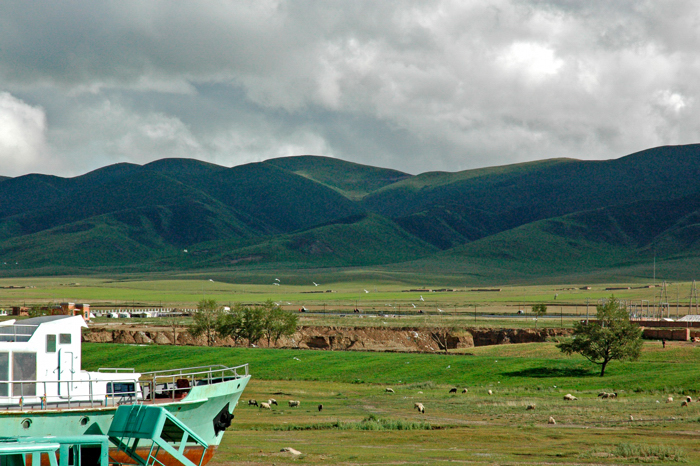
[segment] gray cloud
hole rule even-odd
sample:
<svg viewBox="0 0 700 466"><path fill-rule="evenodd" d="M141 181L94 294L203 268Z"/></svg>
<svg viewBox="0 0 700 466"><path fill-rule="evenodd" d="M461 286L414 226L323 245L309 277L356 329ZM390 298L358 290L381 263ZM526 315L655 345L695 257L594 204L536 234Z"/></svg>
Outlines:
<svg viewBox="0 0 700 466"><path fill-rule="evenodd" d="M693 2L500 1L492 2L320 2L314 1L186 2L3 2L0 6L0 136L0 173L12 176L32 171L74 175L120 160L141 163L165 157L193 157L229 166L273 157L300 154L326 155L415 173L432 170L450 171L553 157L612 158L656 145L698 142L700 115L696 110L700 88L699 32L700 12Z"/></svg>

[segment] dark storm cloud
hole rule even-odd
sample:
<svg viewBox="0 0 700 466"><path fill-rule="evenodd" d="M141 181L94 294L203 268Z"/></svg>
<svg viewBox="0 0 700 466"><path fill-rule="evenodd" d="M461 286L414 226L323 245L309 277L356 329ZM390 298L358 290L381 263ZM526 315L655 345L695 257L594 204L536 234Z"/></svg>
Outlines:
<svg viewBox="0 0 700 466"><path fill-rule="evenodd" d="M326 155L415 173L430 170L456 170L552 157L611 158L656 145L697 142L700 124L696 109L700 74L698 9L693 2L498 1L494 2L375 2L261 1L162 2L156 1L76 2L3 2L0 6L0 173L11 176L33 171L73 175L116 161L146 162L163 157L194 157L229 166L273 157L302 154Z"/></svg>

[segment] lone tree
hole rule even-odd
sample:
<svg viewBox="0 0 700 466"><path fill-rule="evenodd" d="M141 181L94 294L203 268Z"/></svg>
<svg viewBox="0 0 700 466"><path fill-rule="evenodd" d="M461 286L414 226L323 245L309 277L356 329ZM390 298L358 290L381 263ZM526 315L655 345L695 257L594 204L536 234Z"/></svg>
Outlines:
<svg viewBox="0 0 700 466"><path fill-rule="evenodd" d="M211 299L206 299L199 302L196 310L193 316L193 322L189 327L189 331L192 336L196 337L205 333L207 340L207 345L211 347L215 340L217 334L217 330L222 313L222 309L216 301Z"/></svg>
<svg viewBox="0 0 700 466"><path fill-rule="evenodd" d="M536 304L531 307L531 312L536 315L535 325L535 329L537 329L537 323L539 318L546 314L547 310L547 306L544 304Z"/></svg>
<svg viewBox="0 0 700 466"><path fill-rule="evenodd" d="M607 364L614 360L636 360L640 356L642 345L642 330L630 322L627 310L619 301L612 297L605 304L597 306L596 322L577 322L574 326L573 339L556 345L562 352L568 355L579 353L592 362L601 366L600 376L603 377Z"/></svg>

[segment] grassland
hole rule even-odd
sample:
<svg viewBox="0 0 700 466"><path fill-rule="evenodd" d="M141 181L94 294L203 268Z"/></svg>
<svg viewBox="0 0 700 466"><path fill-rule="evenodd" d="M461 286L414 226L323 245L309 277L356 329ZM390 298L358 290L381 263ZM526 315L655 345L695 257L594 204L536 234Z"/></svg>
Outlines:
<svg viewBox="0 0 700 466"><path fill-rule="evenodd" d="M156 366L162 368L218 362L226 364L249 363L253 378L243 397L264 400L275 397L281 405L268 412L241 404L215 459L215 464L386 464L436 464L454 462L470 464L614 464L682 462L700 464L700 402L682 408L680 401L689 395L695 398L699 390L700 352L691 344L672 342L664 351L658 343L646 343L640 361L612 364L605 378L598 377L595 367L581 358L563 357L551 343L472 348L469 355L447 355L337 352L220 348L133 346L92 344L84 345L83 366L93 369L116 362L142 370ZM352 428L367 419L384 420L388 427L371 430ZM304 453L299 459L279 453L280 448L290 446ZM619 399L605 401L596 395L601 391L617 391ZM303 403L297 410L286 407L287 399L299 399ZM426 405L426 415L418 414L412 407L416 401ZM562 399L569 392L579 399L569 403ZM555 426L546 424L551 415L558 421ZM448 393L451 386L460 388L457 394ZM385 387L392 387L396 393L385 393ZM665 403L668 395L676 401Z"/></svg>

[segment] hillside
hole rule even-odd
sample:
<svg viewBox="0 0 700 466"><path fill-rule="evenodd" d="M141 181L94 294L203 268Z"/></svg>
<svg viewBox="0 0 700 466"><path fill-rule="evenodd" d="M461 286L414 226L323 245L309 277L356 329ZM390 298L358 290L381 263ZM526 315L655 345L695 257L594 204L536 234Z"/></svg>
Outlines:
<svg viewBox="0 0 700 466"><path fill-rule="evenodd" d="M293 157L278 158L268 160L264 163L270 164L308 178L333 188L350 199L358 200L370 193L384 187L405 179L410 179L411 175L394 170L374 167L348 162L336 158L313 156L297 156Z"/></svg>
<svg viewBox="0 0 700 466"><path fill-rule="evenodd" d="M164 159L144 165L114 164L72 179L40 174L0 179L0 275L75 272L77 266L84 273L215 270L232 274L253 268L316 268L379 267L382 273L398 277L453 274L480 283L548 279L572 280L615 273L635 278L646 274L646 264L656 256L659 269L687 278L695 278L700 250L700 189L695 181L700 175L700 145L654 148L609 161L555 159L452 173L432 172L412 176L399 171L362 165L326 157L304 156L273 159L229 168L190 159Z"/></svg>

